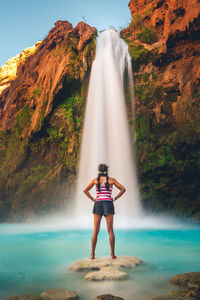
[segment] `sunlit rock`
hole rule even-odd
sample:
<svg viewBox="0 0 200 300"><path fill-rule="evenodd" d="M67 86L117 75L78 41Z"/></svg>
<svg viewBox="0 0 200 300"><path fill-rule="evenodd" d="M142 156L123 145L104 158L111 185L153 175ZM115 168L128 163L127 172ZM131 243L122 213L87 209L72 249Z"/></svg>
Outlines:
<svg viewBox="0 0 200 300"><path fill-rule="evenodd" d="M26 48L19 54L18 54L14 57L10 58L0 69L0 93L1 95L2 91L10 85L10 82L16 78L17 70L18 66L26 60L29 56L33 54L41 43L43 41L38 41L34 46Z"/></svg>

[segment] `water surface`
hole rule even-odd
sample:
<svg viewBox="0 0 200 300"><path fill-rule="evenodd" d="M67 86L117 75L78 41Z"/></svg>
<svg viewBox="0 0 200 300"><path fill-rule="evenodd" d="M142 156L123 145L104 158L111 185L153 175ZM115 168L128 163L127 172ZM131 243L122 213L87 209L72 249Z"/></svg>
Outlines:
<svg viewBox="0 0 200 300"><path fill-rule="evenodd" d="M123 297L127 300L143 300L155 295L159 295L178 288L170 284L170 278L175 274L194 271L200 271L200 228L198 227L192 229L160 230L156 229L118 230L115 232L116 238L116 253L118 256L123 255L139 256L145 263L143 266L133 270L129 270L129 279L125 281L109 282L88 282L84 280L83 274L70 271L67 268L74 262L81 259L86 258L90 255L90 248L91 230L60 230L56 232L47 232L4 234L3 233L7 225L1 224L0 229L0 299L13 295L30 293L38 295L44 290L52 288L64 288L71 289L78 293L82 300L91 300L96 296L105 293L109 293ZM110 251L107 232L103 229L99 235L96 252L96 257L110 256Z"/></svg>

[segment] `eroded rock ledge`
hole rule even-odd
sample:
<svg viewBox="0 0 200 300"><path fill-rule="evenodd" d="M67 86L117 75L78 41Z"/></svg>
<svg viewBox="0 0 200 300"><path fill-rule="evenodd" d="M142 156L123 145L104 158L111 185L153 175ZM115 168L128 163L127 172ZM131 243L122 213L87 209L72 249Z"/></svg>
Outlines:
<svg viewBox="0 0 200 300"><path fill-rule="evenodd" d="M177 285L178 286L184 288L180 290L171 291L166 295L157 296L149 299L150 300L199 300L200 298L200 272L187 272L189 273L180 274L176 275L171 278L171 282Z"/></svg>
<svg viewBox="0 0 200 300"><path fill-rule="evenodd" d="M87 272L85 276L83 277L87 280L92 281L115 280L123 280L128 278L128 276L124 269L129 268L135 268L143 264L142 260L136 257L132 256L120 256L116 258L118 259L113 260L113 259L107 257L97 258L95 260L85 259L76 262L68 268L72 271L83 271Z"/></svg>

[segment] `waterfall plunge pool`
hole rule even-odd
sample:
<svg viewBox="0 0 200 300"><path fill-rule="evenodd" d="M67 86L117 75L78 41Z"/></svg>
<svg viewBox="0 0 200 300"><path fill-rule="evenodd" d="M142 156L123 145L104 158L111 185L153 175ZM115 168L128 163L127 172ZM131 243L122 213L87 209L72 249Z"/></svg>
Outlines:
<svg viewBox="0 0 200 300"><path fill-rule="evenodd" d="M175 229L141 229L115 230L116 242L116 256L125 255L136 256L142 259L146 264L133 270L128 271L129 279L124 281L91 282L87 282L81 272L76 273L68 270L68 267L75 261L89 257L90 251L91 230L64 230L29 233L21 233L17 232L8 234L4 234L6 227L13 226L17 227L18 224L0 224L0 299L10 296L20 294L30 294L39 295L42 291L53 288L61 288L72 289L79 295L82 300L88 299L92 300L95 296L107 293L123 297L127 300L137 299L142 300L153 296L164 294L171 290L175 290L178 288L170 283L170 278L176 274L200 270L200 227ZM96 252L96 257L110 256L110 251L107 232L103 229L99 234Z"/></svg>

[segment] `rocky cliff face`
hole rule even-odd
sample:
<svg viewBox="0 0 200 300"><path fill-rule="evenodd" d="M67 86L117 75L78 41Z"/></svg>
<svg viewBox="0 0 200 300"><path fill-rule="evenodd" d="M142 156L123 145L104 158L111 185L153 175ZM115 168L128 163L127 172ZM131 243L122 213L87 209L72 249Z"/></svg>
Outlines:
<svg viewBox="0 0 200 300"><path fill-rule="evenodd" d="M131 0L129 4L132 20L128 27L121 31L121 36L127 41L133 62L133 71L135 83L136 105L136 116L134 127L136 134L136 140L138 169L144 206L150 211L165 211L200 219L200 190L199 186L200 164L200 119L199 115L200 101L200 2L196 0L187 1L163 0Z"/></svg>
<svg viewBox="0 0 200 300"><path fill-rule="evenodd" d="M10 58L6 63L6 64L1 67L0 70L0 94L1 94L3 90L9 86L11 81L12 81L16 78L17 70L17 69L19 65L24 63L27 58L35 52L39 45L40 45L41 41L38 41L34 46L26 48L22 52L14 57Z"/></svg>
<svg viewBox="0 0 200 300"><path fill-rule="evenodd" d="M1 136L0 149L0 163L1 167L0 186L0 220L18 220L31 219L35 216L59 209L73 191L79 148L89 71L95 54L96 34L96 29L82 22L78 24L74 29L68 21L57 21L45 39L34 47L34 51L30 52L26 55L21 54L22 59L15 62L15 74L7 80L8 87L4 88L0 96L0 132ZM4 84L7 74L2 73L8 67L2 66L1 71L1 79L0 83Z"/></svg>

